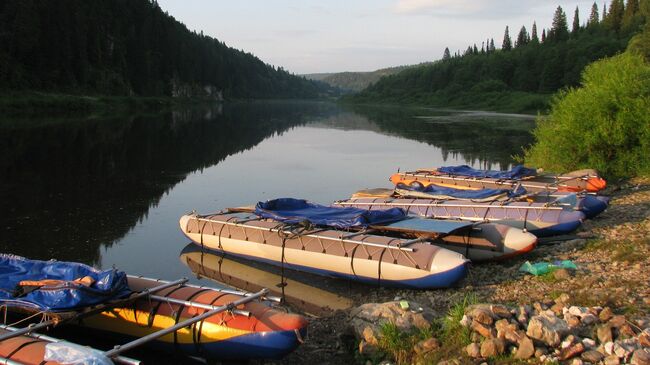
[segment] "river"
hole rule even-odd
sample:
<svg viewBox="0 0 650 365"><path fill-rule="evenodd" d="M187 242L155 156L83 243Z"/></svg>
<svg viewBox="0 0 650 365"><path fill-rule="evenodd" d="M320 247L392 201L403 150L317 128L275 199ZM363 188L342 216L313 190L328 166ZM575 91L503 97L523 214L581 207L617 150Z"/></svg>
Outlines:
<svg viewBox="0 0 650 365"><path fill-rule="evenodd" d="M72 118L41 116L0 119L0 203L0 251L40 259L73 260L104 268L115 266L130 273L166 279L193 275L178 257L188 240L179 231L178 217L193 210L204 213L231 206L249 205L258 201L279 197L299 197L322 203L344 198L360 188L389 187L388 176L400 169L405 170L443 165L469 164L475 167L509 168L515 154L532 141L530 132L535 123L532 117L486 113L383 107L344 107L324 102L251 102L196 107L142 114Z"/></svg>

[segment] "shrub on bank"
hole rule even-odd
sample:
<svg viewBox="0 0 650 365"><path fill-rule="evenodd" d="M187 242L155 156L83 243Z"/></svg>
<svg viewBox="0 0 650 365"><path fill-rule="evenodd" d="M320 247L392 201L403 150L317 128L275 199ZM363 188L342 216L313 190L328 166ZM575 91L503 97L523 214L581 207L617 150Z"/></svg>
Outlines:
<svg viewBox="0 0 650 365"><path fill-rule="evenodd" d="M529 165L543 167L548 170L563 172L585 168L597 168L605 177L614 178L650 175L650 65L637 53L628 52L614 57L598 61L588 66L582 76L582 87L561 92L552 99L550 115L538 118L538 124L534 132L535 144L525 151L525 162Z"/></svg>

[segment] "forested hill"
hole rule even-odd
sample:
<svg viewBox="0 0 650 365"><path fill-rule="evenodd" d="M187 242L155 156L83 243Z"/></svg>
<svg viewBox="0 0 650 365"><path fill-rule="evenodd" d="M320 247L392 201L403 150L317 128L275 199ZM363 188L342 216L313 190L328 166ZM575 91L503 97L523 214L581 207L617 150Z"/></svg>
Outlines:
<svg viewBox="0 0 650 365"><path fill-rule="evenodd" d="M495 48L493 39L489 39L481 45L470 46L461 54L452 55L447 48L442 59L431 64L405 70L397 74L386 77L350 98L353 102L366 103L410 103L434 106L449 106L516 111L533 111L545 108L549 95L564 87L579 85L581 71L591 62L623 51L632 35L640 30L645 20L639 9L639 0L614 0L603 9L594 4L584 22L577 8L572 12L573 22L569 24L567 15L561 7L556 8L552 28L538 31L535 22L529 30L524 25L515 37L510 35L510 29L506 27L501 49Z"/></svg>
<svg viewBox="0 0 650 365"><path fill-rule="evenodd" d="M314 80L322 81L334 87L338 87L344 91L358 92L378 81L381 77L391 75L399 72L405 69L417 66L398 66L396 67L386 68L368 72L345 72L316 74L308 74L304 75L306 78Z"/></svg>
<svg viewBox="0 0 650 365"><path fill-rule="evenodd" d="M20 90L32 90L86 94L157 96L207 96L231 98L270 98L315 97L327 91L326 85L287 73L284 69L270 66L251 54L227 46L218 40L192 31L161 9L155 0L70 0L62 1L8 0L0 2L0 92Z"/></svg>

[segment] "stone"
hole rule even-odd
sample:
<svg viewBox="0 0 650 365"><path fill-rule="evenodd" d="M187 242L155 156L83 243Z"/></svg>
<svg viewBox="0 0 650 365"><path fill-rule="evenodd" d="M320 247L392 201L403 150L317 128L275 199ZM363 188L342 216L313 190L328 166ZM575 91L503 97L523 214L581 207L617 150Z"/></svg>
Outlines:
<svg viewBox="0 0 650 365"><path fill-rule="evenodd" d="M381 334L380 328L382 324L387 322L394 323L399 330L405 332L410 332L417 328L423 329L430 327L430 323L435 317L435 313L430 309L426 308L421 311L414 311L402 309L399 301L393 301L384 303L367 303L353 309L350 313L350 326L357 339L362 339L372 345L376 345ZM418 303L409 301L409 308L422 308Z"/></svg>
<svg viewBox="0 0 650 365"><path fill-rule="evenodd" d="M590 338L585 338L581 341L586 348L592 348L596 347L596 341Z"/></svg>
<svg viewBox="0 0 650 365"><path fill-rule="evenodd" d="M526 334L531 338L541 341L549 346L554 347L560 344L561 340L569 331L568 324L564 320L557 317L544 314L532 317L528 325Z"/></svg>
<svg viewBox="0 0 650 365"><path fill-rule="evenodd" d="M601 344L604 344L613 340L613 337L611 325L608 323L598 326L596 329L596 334L598 339Z"/></svg>
<svg viewBox="0 0 650 365"><path fill-rule="evenodd" d="M571 365L584 365L583 361L581 359L577 358L575 358L571 363Z"/></svg>
<svg viewBox="0 0 650 365"><path fill-rule="evenodd" d="M511 318L512 316L510 310L506 307L502 305L492 305L490 308L493 315L500 318Z"/></svg>
<svg viewBox="0 0 650 365"><path fill-rule="evenodd" d="M565 314L564 318L567 323L571 328L579 326L581 323L581 322L580 318L567 313L568 314Z"/></svg>
<svg viewBox="0 0 650 365"><path fill-rule="evenodd" d="M562 293L555 299L555 303L560 304L561 304L564 306L568 305L571 299L571 297L566 293Z"/></svg>
<svg viewBox="0 0 650 365"><path fill-rule="evenodd" d="M626 323L619 327L619 335L624 337L627 338L635 337L637 335L636 334L632 327L627 323Z"/></svg>
<svg viewBox="0 0 650 365"><path fill-rule="evenodd" d="M581 318L588 313L588 308L584 307L572 306L570 308L569 306L568 313L569 313L580 318Z"/></svg>
<svg viewBox="0 0 650 365"><path fill-rule="evenodd" d="M556 304L552 305L550 309L556 314L554 315L559 315L563 314L563 311L565 307L564 304L560 303L554 303Z"/></svg>
<svg viewBox="0 0 650 365"><path fill-rule="evenodd" d="M630 364L635 365L650 365L650 352L647 351L642 349L639 349L635 351L634 352L631 359Z"/></svg>
<svg viewBox="0 0 650 365"><path fill-rule="evenodd" d="M563 268L562 268L555 270L553 273L553 277L557 280L565 280L570 278L573 276L571 271L568 271L570 270Z"/></svg>
<svg viewBox="0 0 650 365"><path fill-rule="evenodd" d="M560 347L562 349L569 347L575 343L577 339L576 338L576 337L572 335L569 335L561 342Z"/></svg>
<svg viewBox="0 0 650 365"><path fill-rule="evenodd" d="M597 318L594 314L588 313L581 318L581 320L582 324L586 325L590 325L596 323L598 320L598 316Z"/></svg>
<svg viewBox="0 0 650 365"><path fill-rule="evenodd" d="M472 343L465 347L465 350L469 357L474 358L479 358L481 357L481 353L480 351L481 349L478 343Z"/></svg>
<svg viewBox="0 0 650 365"><path fill-rule="evenodd" d="M599 314L599 318L602 322L606 322L610 320L612 318L613 314L613 313L610 307L605 307Z"/></svg>
<svg viewBox="0 0 650 365"><path fill-rule="evenodd" d="M472 322L472 319L466 315L463 315L463 316L459 323L464 327L470 327Z"/></svg>
<svg viewBox="0 0 650 365"><path fill-rule="evenodd" d="M639 344L644 347L649 347L650 349L650 330L648 329L647 329L638 336L638 338Z"/></svg>
<svg viewBox="0 0 650 365"><path fill-rule="evenodd" d="M471 315L473 322L478 322L485 325L491 325L494 321L494 319L490 311L483 308L476 308L470 312L470 317Z"/></svg>
<svg viewBox="0 0 650 365"><path fill-rule="evenodd" d="M513 344L517 344L525 335L524 331L519 330L517 325L509 322L505 319L501 319L495 323L495 327L497 331L497 337L503 339L508 342Z"/></svg>
<svg viewBox="0 0 650 365"><path fill-rule="evenodd" d="M423 340L417 343L414 347L414 352L421 355L438 349L440 348L440 342L435 338L428 338L430 339Z"/></svg>
<svg viewBox="0 0 650 365"><path fill-rule="evenodd" d="M607 322L613 327L618 328L625 324L626 323L626 319L624 315L615 315Z"/></svg>
<svg viewBox="0 0 650 365"><path fill-rule="evenodd" d="M484 341L481 345L480 353L482 358L487 358L497 356L502 354L505 350L505 343L503 340L496 338L491 338Z"/></svg>
<svg viewBox="0 0 650 365"><path fill-rule="evenodd" d="M359 354L370 357L374 357L380 354L380 352L379 348L375 345L371 344L366 341L362 339L359 343L359 347L358 348Z"/></svg>
<svg viewBox="0 0 650 365"><path fill-rule="evenodd" d="M578 356L585 351L585 349L584 345L580 342L577 343L561 350L559 355L559 359L564 361L575 357Z"/></svg>
<svg viewBox="0 0 650 365"><path fill-rule="evenodd" d="M610 341L604 344L603 347L604 350L607 355L612 355L614 352L614 343Z"/></svg>
<svg viewBox="0 0 650 365"><path fill-rule="evenodd" d="M590 351L586 351L581 354L581 359L582 359L587 362L589 362L595 364L599 362L604 358L603 354L597 351L593 350L588 350Z"/></svg>
<svg viewBox="0 0 650 365"><path fill-rule="evenodd" d="M613 353L617 356L622 359L626 359L630 356L632 351L631 351L625 347L624 347L617 343L614 343Z"/></svg>
<svg viewBox="0 0 650 365"><path fill-rule="evenodd" d="M519 343L519 345L516 352L514 356L517 359L528 359L532 357L535 353L535 348L533 342L530 338L526 337L524 337Z"/></svg>
<svg viewBox="0 0 650 365"><path fill-rule="evenodd" d="M535 352L534 356L539 359L542 356L548 354L548 351L546 347L540 346L539 347L535 347Z"/></svg>
<svg viewBox="0 0 650 365"><path fill-rule="evenodd" d="M471 327L474 331L478 333L482 336L486 338L493 338L497 336L496 330L493 328L476 321L473 321Z"/></svg>
<svg viewBox="0 0 650 365"><path fill-rule="evenodd" d="M528 314L520 309L524 307L520 307L517 311L516 315L516 319L519 324L523 326L526 326L528 322Z"/></svg>
<svg viewBox="0 0 650 365"><path fill-rule="evenodd" d="M619 358L615 355L610 355L606 357L605 357L603 361L603 364L606 365L619 365L620 363L620 362Z"/></svg>

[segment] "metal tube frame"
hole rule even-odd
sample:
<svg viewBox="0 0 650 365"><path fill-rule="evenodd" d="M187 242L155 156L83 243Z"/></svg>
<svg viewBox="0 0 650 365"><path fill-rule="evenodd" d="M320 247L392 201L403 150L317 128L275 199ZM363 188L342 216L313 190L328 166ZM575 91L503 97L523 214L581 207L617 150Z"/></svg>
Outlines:
<svg viewBox="0 0 650 365"><path fill-rule="evenodd" d="M339 242L367 246L385 248L404 251L411 252L415 252L415 250L410 248L406 248L398 246L393 246L366 242L353 240L348 240L344 238L328 237L319 235L311 234L304 234L304 236L320 239L334 240ZM194 219L201 221L227 225L244 228L247 228L272 232L281 232L285 234L292 234L292 232L278 229L274 228L269 228L238 224L238 223L214 220L202 217L203 216L195 215Z"/></svg>

